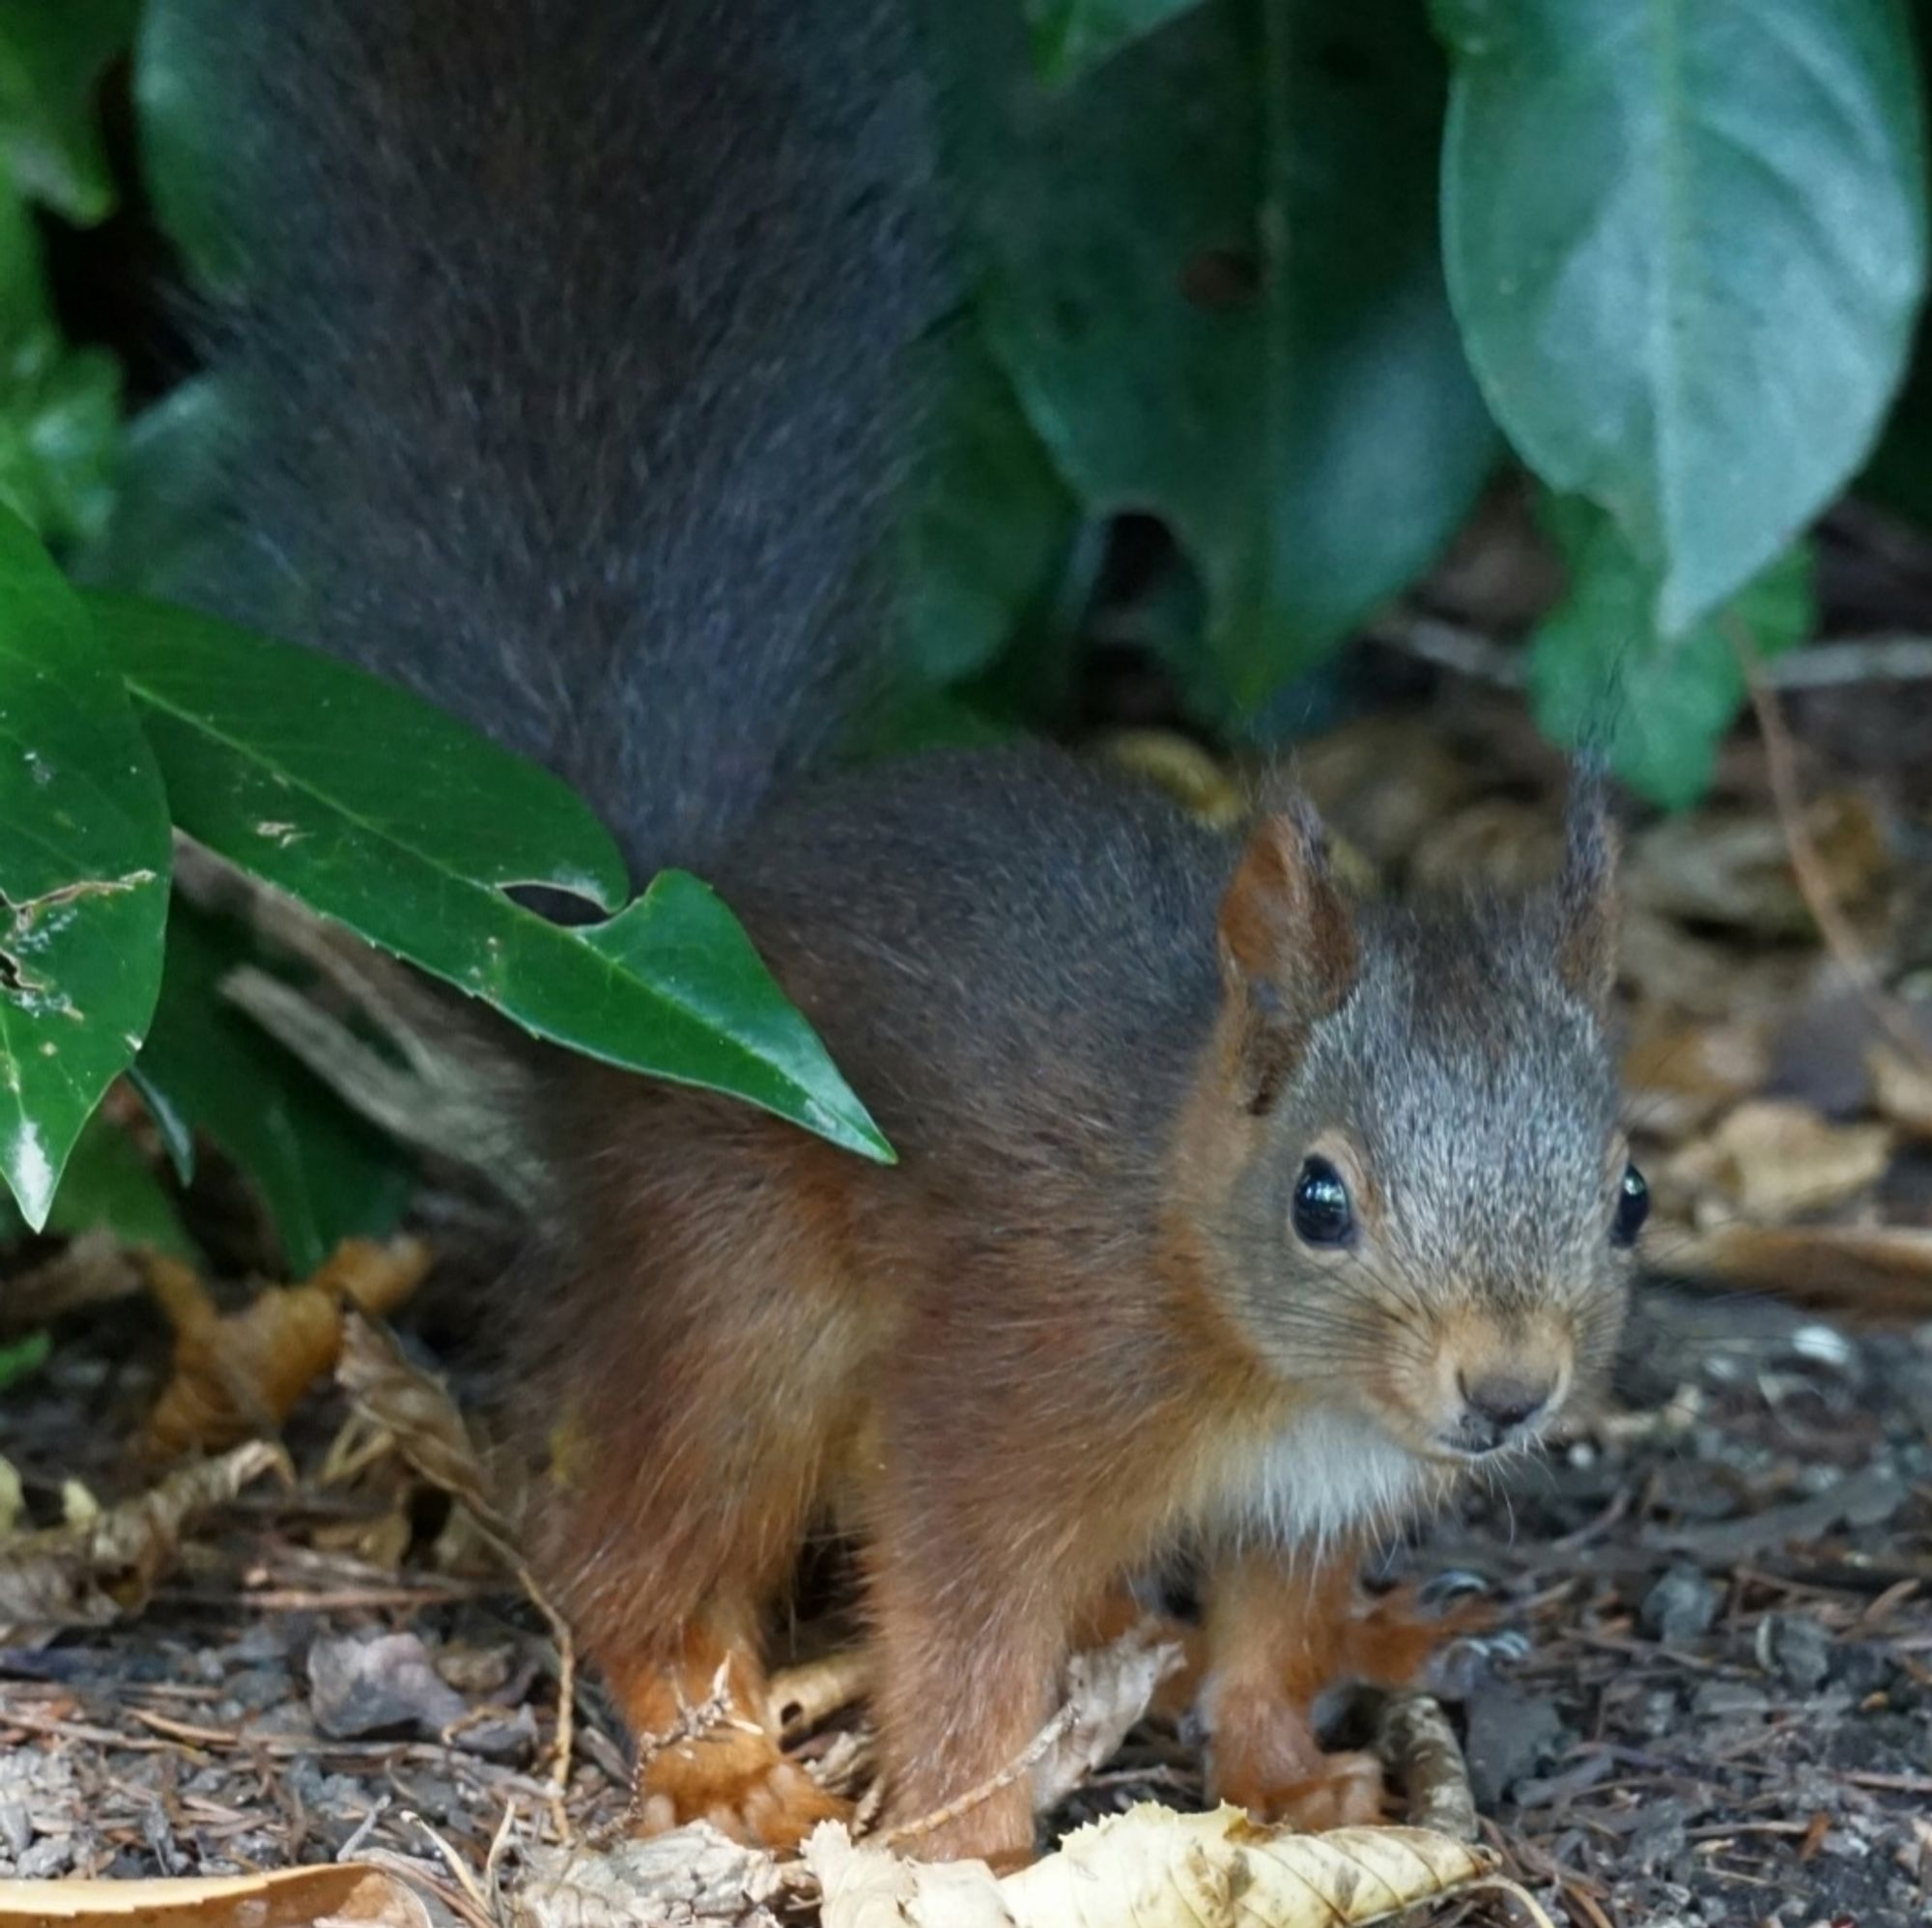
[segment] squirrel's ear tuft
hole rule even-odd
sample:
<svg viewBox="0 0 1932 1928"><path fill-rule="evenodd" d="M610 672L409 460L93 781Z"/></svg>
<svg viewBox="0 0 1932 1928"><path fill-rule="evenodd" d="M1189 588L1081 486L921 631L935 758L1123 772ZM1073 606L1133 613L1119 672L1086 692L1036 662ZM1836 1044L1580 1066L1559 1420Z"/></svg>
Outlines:
<svg viewBox="0 0 1932 1928"><path fill-rule="evenodd" d="M1309 1027L1340 1006L1354 982L1359 957L1354 919L1331 870L1324 830L1312 807L1297 798L1258 820L1219 909L1218 937L1223 978L1235 1025L1235 1046L1248 1109L1264 1112L1302 1049Z"/></svg>
<svg viewBox="0 0 1932 1928"><path fill-rule="evenodd" d="M1613 997L1617 967L1619 835L1611 811L1607 779L1600 762L1581 762L1573 770L1566 810L1564 857L1556 887L1558 972L1566 984L1596 1010L1607 1013Z"/></svg>

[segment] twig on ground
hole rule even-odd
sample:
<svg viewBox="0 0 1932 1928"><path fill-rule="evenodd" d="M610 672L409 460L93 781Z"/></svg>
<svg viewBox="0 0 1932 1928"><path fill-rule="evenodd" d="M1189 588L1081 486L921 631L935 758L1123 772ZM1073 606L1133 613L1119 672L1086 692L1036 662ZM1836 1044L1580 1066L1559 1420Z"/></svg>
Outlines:
<svg viewBox="0 0 1932 1928"><path fill-rule="evenodd" d="M1889 1039L1917 1064L1932 1070L1932 1052L1922 1033L1883 985L1860 938L1843 912L1804 818L1791 736L1749 635L1741 624L1730 623L1727 628L1742 667L1766 751L1767 771L1798 888L1827 948L1861 1002Z"/></svg>
<svg viewBox="0 0 1932 1928"><path fill-rule="evenodd" d="M1394 1771L1407 1797L1407 1823L1472 1843L1480 1838L1479 1819L1463 1752L1441 1705L1431 1695L1415 1691L1390 1692L1379 1699L1376 1727L1377 1748Z"/></svg>

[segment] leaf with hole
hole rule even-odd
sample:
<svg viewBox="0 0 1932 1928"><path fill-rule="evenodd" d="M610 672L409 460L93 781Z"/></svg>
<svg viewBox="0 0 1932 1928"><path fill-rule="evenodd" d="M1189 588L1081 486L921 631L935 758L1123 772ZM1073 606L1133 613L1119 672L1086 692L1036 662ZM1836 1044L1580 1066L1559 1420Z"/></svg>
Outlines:
<svg viewBox="0 0 1932 1928"><path fill-rule="evenodd" d="M145 1035L159 986L171 852L167 808L158 772L111 665L102 656L87 612L24 524L0 509L0 1171L31 1226L43 1226L68 1155L106 1087L129 1063Z"/></svg>
<svg viewBox="0 0 1932 1928"><path fill-rule="evenodd" d="M321 655L158 604L96 593L89 600L164 770L177 825L211 849L380 946L489 1003L533 1034L629 1068L736 1094L871 1157L891 1151L802 1017L788 1005L731 916L696 881L669 873L607 924L564 929L510 900L508 887L545 885L611 909L625 895L624 868L610 838L567 786L406 693Z"/></svg>

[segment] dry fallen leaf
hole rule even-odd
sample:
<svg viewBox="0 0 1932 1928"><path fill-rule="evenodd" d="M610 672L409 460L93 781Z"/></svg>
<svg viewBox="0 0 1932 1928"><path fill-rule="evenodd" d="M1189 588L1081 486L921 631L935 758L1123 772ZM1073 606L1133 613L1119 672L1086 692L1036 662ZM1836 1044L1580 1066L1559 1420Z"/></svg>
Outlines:
<svg viewBox="0 0 1932 1928"><path fill-rule="evenodd" d="M1622 1068L1628 1107L1633 1122L1646 1136L1676 1144L1718 1113L1760 1089L1769 1071L1770 1054L1764 1025L1745 1020L1716 1023L1651 1018L1638 1022L1624 1051Z"/></svg>
<svg viewBox="0 0 1932 1928"><path fill-rule="evenodd" d="M1189 738L1168 729L1131 729L1113 732L1096 746L1108 760L1157 784L1191 813L1214 828L1231 828L1241 819L1246 803L1239 785L1209 751Z"/></svg>
<svg viewBox="0 0 1932 1928"><path fill-rule="evenodd" d="M1932 1228L1807 1227L1779 1229L1730 1224L1672 1249L1669 1262L1673 1272L1764 1292L1815 1311L1886 1321L1932 1319Z"/></svg>
<svg viewBox="0 0 1932 1928"><path fill-rule="evenodd" d="M1414 1828L1352 1829L1316 1835L1260 1827L1233 1806L1195 1815L1146 1802L1066 1835L1056 1854L1003 1879L980 1862L920 1864L852 1839L841 1827L827 1823L805 1844L804 1864L821 1883L823 1928L1348 1928L1381 1921L1424 1902L1449 1898L1495 1873L1489 1852Z"/></svg>
<svg viewBox="0 0 1932 1928"><path fill-rule="evenodd" d="M1910 1059L1889 1044L1875 1044L1867 1054L1876 1107L1882 1115L1916 1139L1932 1138L1932 1063Z"/></svg>
<svg viewBox="0 0 1932 1928"><path fill-rule="evenodd" d="M242 1488L271 1469L287 1472L286 1457L272 1444L254 1440L216 1460L193 1464L168 1476L149 1491L80 1522L14 1537L0 1544L0 1630L103 1624L142 1607L156 1577L173 1557L185 1528L195 1516L231 1501Z"/></svg>
<svg viewBox="0 0 1932 1928"><path fill-rule="evenodd" d="M499 1500L469 1428L445 1389L431 1375L412 1365L384 1329L352 1313L345 1321L336 1376L359 1417L391 1438L403 1458L421 1478L462 1503L499 1557L517 1563L511 1508Z"/></svg>
<svg viewBox="0 0 1932 1928"><path fill-rule="evenodd" d="M1780 1221L1838 1205L1859 1195L1885 1174L1892 1151L1893 1131L1882 1123L1838 1124L1828 1121L1806 1106L1791 1100L1753 1099L1738 1105L1707 1138L1686 1148L1670 1161L1669 1183L1701 1194L1715 1193L1725 1205L1757 1223Z"/></svg>
<svg viewBox="0 0 1932 1928"><path fill-rule="evenodd" d="M1563 837L1559 820L1549 811L1506 796L1482 799L1427 830L1409 862L1408 876L1414 887L1431 890L1451 890L1475 884L1506 890L1525 889L1555 874Z"/></svg>
<svg viewBox="0 0 1932 1928"><path fill-rule="evenodd" d="M625 1840L603 1852L575 1846L527 1850L526 1873L510 1901L512 1928L658 1928L658 1924L735 1924L735 1928L777 1928L773 1906L785 1884L773 1856L733 1843L707 1824L700 1823L647 1840Z"/></svg>
<svg viewBox="0 0 1932 1928"><path fill-rule="evenodd" d="M1072 1655L1063 1672L1063 1711L1054 1725L1054 1740L1032 1769L1035 1806L1044 1812L1072 1791L1119 1750L1129 1732L1145 1715L1161 1682L1182 1666L1184 1656L1176 1641L1160 1638L1158 1624L1151 1621L1099 1648Z"/></svg>
<svg viewBox="0 0 1932 1928"><path fill-rule="evenodd" d="M78 1922L135 1928L304 1928L320 1923L369 1924L369 1928L429 1928L430 1918L423 1902L391 1876L362 1863L314 1865L230 1878L29 1881L0 1881L0 1928L53 1928Z"/></svg>
<svg viewBox="0 0 1932 1928"><path fill-rule="evenodd" d="M1816 928L1793 872L1786 830L1775 815L1707 809L1662 819L1633 840L1625 869L1625 891L1633 907L1775 939L1812 936ZM1850 907L1870 896L1885 878L1889 864L1884 829L1868 801L1845 792L1816 798L1805 812L1807 828L1839 904Z"/></svg>
<svg viewBox="0 0 1932 1928"><path fill-rule="evenodd" d="M159 1256L148 1262L149 1285L175 1330L173 1373L150 1418L144 1444L156 1458L217 1448L278 1427L308 1388L333 1366L340 1347L345 1305L382 1317L407 1299L429 1269L430 1254L420 1240L401 1238L384 1243L346 1239L308 1282L264 1290L240 1311L222 1316L192 1268Z"/></svg>

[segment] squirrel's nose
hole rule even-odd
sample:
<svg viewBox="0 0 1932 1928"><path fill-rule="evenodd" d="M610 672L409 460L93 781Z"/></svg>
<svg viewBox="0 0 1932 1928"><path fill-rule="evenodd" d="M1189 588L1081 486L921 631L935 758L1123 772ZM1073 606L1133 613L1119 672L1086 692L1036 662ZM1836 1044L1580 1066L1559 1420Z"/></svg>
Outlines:
<svg viewBox="0 0 1932 1928"><path fill-rule="evenodd" d="M1472 1380L1459 1376L1459 1386L1466 1404L1464 1430L1482 1440L1485 1448L1499 1445L1506 1437L1527 1424L1548 1405L1554 1391L1554 1380L1516 1373L1483 1373Z"/></svg>

